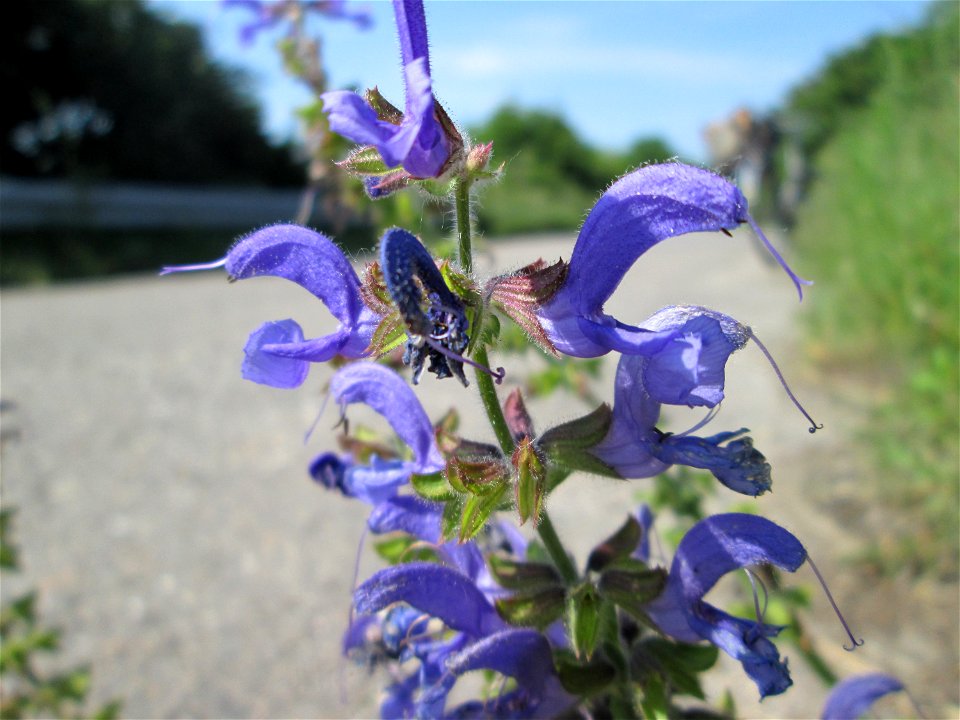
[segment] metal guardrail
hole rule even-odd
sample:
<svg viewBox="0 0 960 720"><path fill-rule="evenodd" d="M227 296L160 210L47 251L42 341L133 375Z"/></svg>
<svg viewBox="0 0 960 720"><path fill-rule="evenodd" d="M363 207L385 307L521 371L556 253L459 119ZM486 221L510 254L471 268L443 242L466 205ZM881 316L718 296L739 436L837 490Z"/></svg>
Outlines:
<svg viewBox="0 0 960 720"><path fill-rule="evenodd" d="M0 177L0 231L25 230L60 227L103 229L166 229L251 227L276 222L291 221L296 217L302 196L300 191L234 187L189 186L142 183L84 183L60 180L40 180Z"/></svg>

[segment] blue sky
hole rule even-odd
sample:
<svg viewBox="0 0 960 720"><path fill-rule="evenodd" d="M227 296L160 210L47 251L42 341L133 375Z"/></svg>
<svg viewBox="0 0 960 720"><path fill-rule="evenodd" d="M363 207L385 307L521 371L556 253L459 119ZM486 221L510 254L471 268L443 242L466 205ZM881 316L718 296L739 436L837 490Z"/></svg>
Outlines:
<svg viewBox="0 0 960 720"><path fill-rule="evenodd" d="M482 121L504 102L553 110L563 115L585 139L600 147L619 148L640 137L659 136L688 159L704 159L703 126L743 106L762 113L779 105L790 88L820 68L830 55L855 45L873 32L898 30L923 19L928 2L556 2L427 1L435 93L457 122L466 126ZM240 46L237 29L250 17L240 8L225 10L214 0L149 0L149 5L175 18L200 23L208 48L216 59L249 70L253 94L263 102L265 128L278 139L297 133L293 109L306 102L306 93L284 75L273 45L279 33L262 33L252 47ZM374 28L362 32L350 23L316 18L310 26L322 35L331 88L378 86L385 96L402 106L403 95L391 6L386 2L364 2L376 18Z"/></svg>

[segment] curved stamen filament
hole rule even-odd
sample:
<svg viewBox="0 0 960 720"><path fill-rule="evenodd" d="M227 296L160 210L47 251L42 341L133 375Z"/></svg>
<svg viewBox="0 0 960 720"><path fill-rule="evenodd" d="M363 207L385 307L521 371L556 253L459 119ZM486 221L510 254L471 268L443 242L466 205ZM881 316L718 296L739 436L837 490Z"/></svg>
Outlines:
<svg viewBox="0 0 960 720"><path fill-rule="evenodd" d="M674 435L674 437L679 438L689 435L699 430L713 420L720 411L720 404L710 408L705 417L692 427L678 434Z"/></svg>
<svg viewBox="0 0 960 720"><path fill-rule="evenodd" d="M164 266L159 273L160 276L164 275L182 272L188 272L215 269L225 266L227 259L228 258L224 257L218 260L206 263L175 266Z"/></svg>
<svg viewBox="0 0 960 720"><path fill-rule="evenodd" d="M746 216L748 223L754 232L774 258L792 280L797 290L801 301L803 300L802 289L802 285L813 285L812 281L806 280L799 277L789 266L786 261L764 234L758 225L748 213Z"/></svg>
<svg viewBox="0 0 960 720"><path fill-rule="evenodd" d="M451 359L470 365L479 370L491 376L497 385L501 384L505 376L505 369L499 366L495 371L464 356L454 352L440 343L432 336L425 336L423 339L431 348Z"/></svg>
<svg viewBox="0 0 960 720"><path fill-rule="evenodd" d="M753 332L751 328L747 328L747 336L752 339L771 365L787 395L793 403L810 423L811 425L808 430L811 434L824 427L822 424L818 424L804 408L794 394L787 383L779 367L769 351Z"/></svg>
<svg viewBox="0 0 960 720"><path fill-rule="evenodd" d="M828 599L840 622L851 641L852 647L843 646L844 650L851 651L864 644L864 639L856 639L842 614L829 589L823 577L808 553L806 559L822 587Z"/></svg>
<svg viewBox="0 0 960 720"><path fill-rule="evenodd" d="M767 610L769 599L769 595L766 586L761 579L757 576L748 568L744 568L752 588L755 611L757 622L762 625L764 621L765 614ZM759 597L757 589L758 583L763 593L763 608L761 609L759 601Z"/></svg>

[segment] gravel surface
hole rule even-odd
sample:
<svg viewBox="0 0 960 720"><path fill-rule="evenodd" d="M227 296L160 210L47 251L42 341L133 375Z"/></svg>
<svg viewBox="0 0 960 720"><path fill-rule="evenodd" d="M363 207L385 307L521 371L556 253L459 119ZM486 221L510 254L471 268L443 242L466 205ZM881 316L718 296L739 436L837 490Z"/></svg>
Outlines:
<svg viewBox="0 0 960 720"><path fill-rule="evenodd" d="M66 630L62 662L90 661L94 674L94 703L120 696L127 718L371 717L383 678L371 679L339 658L338 644L347 619L356 553L367 509L311 485L304 468L314 454L332 446L333 409L322 415L309 442L303 438L320 411L329 368L316 366L303 389L283 392L240 380L239 357L248 332L266 320L296 317L309 337L331 327L329 315L314 298L286 281L261 279L228 285L219 273L161 278L143 277L2 292L3 505L17 507L16 534L25 571L4 581L4 599L29 585L40 588L42 617ZM861 547L857 460L844 450L866 407L854 389L819 388L807 362L795 357L800 307L788 278L754 251L748 234L691 236L659 245L638 262L606 309L613 315L636 323L666 303L711 305L751 325L782 365L811 411L828 429L811 436L758 351L749 346L728 365L727 400L714 428L748 427L774 467L774 493L759 500L761 512L797 533L829 576L853 621L883 630L852 656L839 649L843 638L821 594L815 591L810 623L819 648L845 672L880 668L910 678L939 677L940 695L930 700L928 718L956 701L956 594L943 600L934 588L902 582L880 589L865 587L840 562ZM590 546L613 530L633 503L636 484L585 478L568 481L549 501L553 520L582 562ZM759 705L750 686L737 691L740 712L747 717L806 717L819 711L826 691L795 658L795 690ZM480 273L513 269L539 256L570 258L572 234L490 243L479 256ZM434 419L454 402L460 406L466 432L477 439L491 439L474 392L428 376L416 391ZM554 398L532 404L533 417L543 426L578 415L577 400ZM679 413L669 416L667 426L679 432L700 416ZM740 668L727 662L711 689L715 694ZM597 396L611 398L612 359ZM523 374L514 359L504 357L509 383ZM361 577L378 567L375 558L363 554ZM360 411L350 418L377 427L376 418ZM913 611L918 605L942 607L933 617ZM717 502L740 502L727 491ZM813 582L805 568L799 580Z"/></svg>

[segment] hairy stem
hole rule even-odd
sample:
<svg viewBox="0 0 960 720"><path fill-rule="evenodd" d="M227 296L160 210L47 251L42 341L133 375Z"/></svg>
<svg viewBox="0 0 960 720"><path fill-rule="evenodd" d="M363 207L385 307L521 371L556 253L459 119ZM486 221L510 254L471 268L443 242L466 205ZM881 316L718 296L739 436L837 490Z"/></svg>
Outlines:
<svg viewBox="0 0 960 720"><path fill-rule="evenodd" d="M565 550L545 509L541 513L537 527L538 533L547 551L557 568L566 584L573 585L578 579L578 574L572 560Z"/></svg>
<svg viewBox="0 0 960 720"><path fill-rule="evenodd" d="M472 272L471 228L469 196L471 182L467 177L462 177L456 182L454 191L458 238L459 260L463 270L467 273Z"/></svg>

